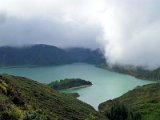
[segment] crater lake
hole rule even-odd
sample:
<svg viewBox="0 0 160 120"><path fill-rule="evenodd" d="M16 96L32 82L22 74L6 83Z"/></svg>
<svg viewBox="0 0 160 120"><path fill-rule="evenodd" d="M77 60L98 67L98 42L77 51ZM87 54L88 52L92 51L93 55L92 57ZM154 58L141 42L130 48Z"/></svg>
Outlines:
<svg viewBox="0 0 160 120"><path fill-rule="evenodd" d="M75 64L61 65L56 66L36 67L12 67L0 68L0 73L5 73L13 75L21 76L29 78L45 84L49 83L53 81L68 78L80 78L89 81L91 81L94 85L84 88L67 90L67 92L76 92L80 94L80 95L79 99L91 105L96 109L97 109L99 104L107 100L115 98L120 96L126 92L138 86L151 83L155 81L143 80L141 80L128 75L112 72L99 68L98 68L93 65L82 63L73 63Z"/></svg>

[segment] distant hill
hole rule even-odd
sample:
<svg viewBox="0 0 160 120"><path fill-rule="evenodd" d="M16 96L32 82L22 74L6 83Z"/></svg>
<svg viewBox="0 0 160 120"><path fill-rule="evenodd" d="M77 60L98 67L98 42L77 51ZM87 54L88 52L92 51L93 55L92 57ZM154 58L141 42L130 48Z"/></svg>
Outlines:
<svg viewBox="0 0 160 120"><path fill-rule="evenodd" d="M138 87L133 90L130 91L118 98L111 100L109 100L101 104L100 104L99 108L100 112L104 114L108 111L110 111L113 106L118 103L119 104L125 105L129 110L133 111L133 113L138 113L143 117L140 119L145 120L160 120L160 83L155 83L153 84L145 85L141 87ZM133 119L136 120L140 120L138 119ZM113 108L112 111L113 113Z"/></svg>
<svg viewBox="0 0 160 120"><path fill-rule="evenodd" d="M94 108L87 104L82 102L79 100L69 95L60 93L50 88L46 85L37 82L23 77L11 76L12 75L1 74L0 77L0 120L105 120L104 117L94 110Z"/></svg>
<svg viewBox="0 0 160 120"><path fill-rule="evenodd" d="M128 74L140 79L155 80L160 80L160 68L155 69L153 70L149 70L145 69L142 67L138 67L127 65L129 66L125 65L126 66L120 65L116 65L112 66L112 67L107 64L100 64L96 66L98 67L112 71L118 72L121 73Z"/></svg>
<svg viewBox="0 0 160 120"><path fill-rule="evenodd" d="M104 55L103 55L101 50L100 49L92 50L84 48L68 48L70 49L66 49L66 51L70 57L71 59L72 60L78 62L83 62L93 64L100 64L105 62L105 60Z"/></svg>
<svg viewBox="0 0 160 120"><path fill-rule="evenodd" d="M93 50L82 48L78 48L62 49L55 46L45 45L41 44L37 44L37 45L28 46L24 47L7 47L9 46L0 47L0 66L14 66L33 65L56 65L73 63L78 62L83 62L93 64L99 64L105 61L105 60L102 53L97 49L98 50Z"/></svg>

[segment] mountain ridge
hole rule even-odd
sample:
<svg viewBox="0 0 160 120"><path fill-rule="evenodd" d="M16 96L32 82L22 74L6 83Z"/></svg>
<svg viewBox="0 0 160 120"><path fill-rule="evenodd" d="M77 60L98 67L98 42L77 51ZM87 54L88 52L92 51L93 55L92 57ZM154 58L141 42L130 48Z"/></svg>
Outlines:
<svg viewBox="0 0 160 120"><path fill-rule="evenodd" d="M6 46L0 47L0 66L14 66L33 65L39 65L43 66L48 65L57 65L74 63L78 62L82 62L92 64L99 64L105 61L105 59L102 53L99 49L93 50L88 49L84 48L75 48L65 49L59 48L55 46L41 44L37 44L35 45L20 47L12 47Z"/></svg>

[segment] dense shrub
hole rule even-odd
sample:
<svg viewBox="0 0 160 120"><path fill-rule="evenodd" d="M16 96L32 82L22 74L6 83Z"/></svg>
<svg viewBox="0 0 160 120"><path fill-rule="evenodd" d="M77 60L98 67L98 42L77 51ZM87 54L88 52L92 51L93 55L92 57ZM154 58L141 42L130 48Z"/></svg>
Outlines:
<svg viewBox="0 0 160 120"><path fill-rule="evenodd" d="M95 120L95 119L94 115L90 114L89 115L85 120Z"/></svg>
<svg viewBox="0 0 160 120"><path fill-rule="evenodd" d="M27 112L24 116L23 120L49 120L46 116L42 115L38 114L40 113L34 112Z"/></svg>
<svg viewBox="0 0 160 120"><path fill-rule="evenodd" d="M12 115L6 112L5 112L1 114L0 119L1 120L16 120L16 118Z"/></svg>
<svg viewBox="0 0 160 120"><path fill-rule="evenodd" d="M106 111L105 116L106 114L106 118L107 117L111 120L141 120L141 115L138 113L133 113L133 112L128 110L124 105L119 104L115 104L111 107L110 111Z"/></svg>

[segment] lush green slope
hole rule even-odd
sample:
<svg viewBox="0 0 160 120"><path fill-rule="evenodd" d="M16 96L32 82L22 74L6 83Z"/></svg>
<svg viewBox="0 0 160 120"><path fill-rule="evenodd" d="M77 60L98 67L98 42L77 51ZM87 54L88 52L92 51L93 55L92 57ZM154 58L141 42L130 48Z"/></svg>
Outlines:
<svg viewBox="0 0 160 120"><path fill-rule="evenodd" d="M154 70L147 70L142 67L138 67L126 65L127 66L119 65L115 65L111 67L109 65L105 64L99 64L101 65L97 65L97 67L103 68L108 70L117 72L131 75L137 78L143 79L154 80L160 80L160 68L158 68Z"/></svg>
<svg viewBox="0 0 160 120"><path fill-rule="evenodd" d="M23 47L16 48L18 47L0 47L0 66L14 66L33 65L52 65L67 64L77 62L82 62L94 64L99 64L105 61L105 60L102 53L98 50L95 50L93 51L89 49L79 48L66 49L62 49L57 47L48 45L38 44L39 45L35 45Z"/></svg>
<svg viewBox="0 0 160 120"><path fill-rule="evenodd" d="M104 102L105 103L100 104L99 108L100 112L104 113L104 114L108 111L110 111L111 107L112 107L116 104L121 104L126 106L129 110L133 111L133 113L140 113L141 117L142 115L142 120L160 120L160 83L155 83L153 84L145 85L141 87L138 87L133 90L130 91L118 98Z"/></svg>
<svg viewBox="0 0 160 120"><path fill-rule="evenodd" d="M39 83L35 81L30 80L26 78L14 76L3 74L4 75L0 75L0 119L3 120L16 120L21 118L23 120L76 120L84 120L89 117L91 118L95 118L99 120L103 119L99 113L97 112L89 105L80 101L77 99L68 95L60 93L52 89L45 85Z"/></svg>
<svg viewBox="0 0 160 120"><path fill-rule="evenodd" d="M93 84L89 81L87 81L77 78L74 78L70 79L66 79L58 81L54 81L48 84L50 87L56 90L61 90L73 88L75 87L88 86L92 85Z"/></svg>

